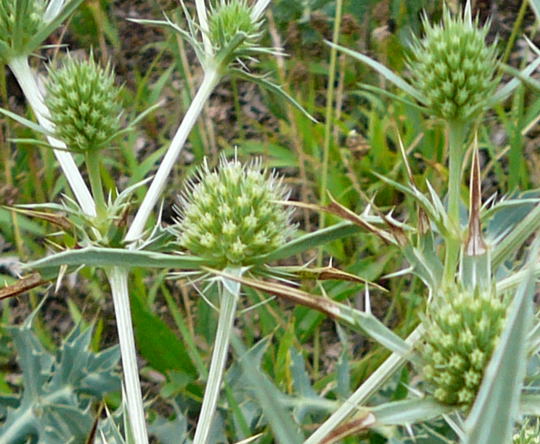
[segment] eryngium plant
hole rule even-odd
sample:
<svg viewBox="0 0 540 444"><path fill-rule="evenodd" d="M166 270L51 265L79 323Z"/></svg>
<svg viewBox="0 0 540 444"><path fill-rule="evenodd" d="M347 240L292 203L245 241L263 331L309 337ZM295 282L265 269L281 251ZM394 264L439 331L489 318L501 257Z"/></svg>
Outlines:
<svg viewBox="0 0 540 444"><path fill-rule="evenodd" d="M119 130L119 118L121 111L119 96L120 89L115 86L114 76L109 64L106 68L100 67L91 56L88 61L67 57L64 66L59 69L50 69L47 89L46 104L50 111L52 121L55 125L56 136L66 144L72 151L83 152L100 149L111 140Z"/></svg>
<svg viewBox="0 0 540 444"><path fill-rule="evenodd" d="M488 45L485 40L490 26L479 27L476 19L473 23L470 14L454 16L445 8L442 24L431 24L426 17L424 21L425 37L415 42L412 59L409 64L413 77L413 84L421 93L424 98L424 103L434 115L447 120L464 120L482 111L489 96L494 92L498 82L495 75L497 64L497 53L495 45Z"/></svg>
<svg viewBox="0 0 540 444"><path fill-rule="evenodd" d="M218 267L251 265L256 257L272 252L283 245L293 229L290 220L290 211L279 202L287 199L288 193L280 180L260 167L258 162L245 166L236 160L227 161L223 159L218 169L211 173L206 162L199 171L195 180L187 186L187 191L181 196L182 206L180 212L179 243L193 254L208 260L212 265Z"/></svg>
<svg viewBox="0 0 540 444"><path fill-rule="evenodd" d="M483 375L504 325L507 307L507 302L491 292L459 290L445 291L430 308L424 323L426 333L420 351L424 362L423 371L425 379L433 388L433 396L439 401L445 404L462 406L468 408L474 400L482 381Z"/></svg>

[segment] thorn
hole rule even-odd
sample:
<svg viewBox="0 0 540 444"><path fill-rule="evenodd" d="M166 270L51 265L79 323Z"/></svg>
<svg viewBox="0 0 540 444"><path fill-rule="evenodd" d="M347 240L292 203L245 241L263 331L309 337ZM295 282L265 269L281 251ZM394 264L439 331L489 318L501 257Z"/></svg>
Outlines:
<svg viewBox="0 0 540 444"><path fill-rule="evenodd" d="M67 265L62 265L60 268L59 273L57 278L54 292L56 293L59 291L63 277L64 277L66 272L68 268Z"/></svg>
<svg viewBox="0 0 540 444"><path fill-rule="evenodd" d="M365 296L365 308L364 308L366 313L370 314L372 313L371 309L370 296L369 291L369 287L366 283Z"/></svg>
<svg viewBox="0 0 540 444"><path fill-rule="evenodd" d="M482 206L481 189L481 185L480 164L476 136L475 138L474 148L472 163L470 186L470 198L469 217L468 234L465 245L465 253L469 256L479 256L485 254L487 250L487 247L483 238L480 217L480 210Z"/></svg>
<svg viewBox="0 0 540 444"><path fill-rule="evenodd" d="M401 136L398 130L396 128L396 130L400 152L406 171L409 182L412 187L416 188L412 171L407 159L407 155L405 149Z"/></svg>

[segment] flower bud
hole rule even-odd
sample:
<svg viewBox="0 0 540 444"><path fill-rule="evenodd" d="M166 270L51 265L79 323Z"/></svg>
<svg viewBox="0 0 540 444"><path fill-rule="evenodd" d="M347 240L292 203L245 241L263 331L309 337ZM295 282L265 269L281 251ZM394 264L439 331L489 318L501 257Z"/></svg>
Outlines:
<svg viewBox="0 0 540 444"><path fill-rule="evenodd" d="M290 211L277 201L286 200L288 192L278 179L261 168L258 162L243 167L237 160L227 161L223 158L217 171L211 173L205 163L196 176L196 181L188 185L187 190L181 197L182 206L178 228L180 245L195 255L205 258L218 267L250 265L255 257L269 253L282 246L293 230L290 220Z"/></svg>
<svg viewBox="0 0 540 444"><path fill-rule="evenodd" d="M423 372L426 381L432 390L433 396L439 401L446 404L470 407L477 395L485 369L495 348L503 327L507 308L507 303L491 293L462 291L457 290L442 295L435 302L424 321L426 332L419 350L424 361Z"/></svg>
<svg viewBox="0 0 540 444"><path fill-rule="evenodd" d="M413 53L409 66L413 76L412 83L423 94L425 104L435 116L448 120L465 120L476 115L484 109L487 100L496 88L497 82L495 75L497 64L497 52L495 46L486 44L485 40L489 26L477 27L477 21L471 21L470 13L463 16L453 16L445 9L442 25L432 25L424 19L425 37L421 40L415 42Z"/></svg>
<svg viewBox="0 0 540 444"><path fill-rule="evenodd" d="M114 76L110 67L102 68L91 58L87 61L77 61L69 56L64 66L57 70L50 70L45 101L50 111L50 119L55 125L55 136L66 144L69 149L78 152L85 152L102 148L119 130L119 118L121 111L121 106L119 102L119 89L114 84Z"/></svg>
<svg viewBox="0 0 540 444"><path fill-rule="evenodd" d="M242 46L247 46L256 42L260 35L261 22L252 18L252 9L248 4L246 0L220 0L218 4L212 9L209 15L209 38L216 51L227 47L238 33L243 32L247 37Z"/></svg>

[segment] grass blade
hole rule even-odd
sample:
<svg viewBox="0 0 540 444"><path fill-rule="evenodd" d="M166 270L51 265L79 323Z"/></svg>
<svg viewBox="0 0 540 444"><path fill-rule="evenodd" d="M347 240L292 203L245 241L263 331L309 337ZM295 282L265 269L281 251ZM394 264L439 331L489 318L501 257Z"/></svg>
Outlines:
<svg viewBox="0 0 540 444"><path fill-rule="evenodd" d="M275 441L282 444L301 444L304 440L293 421L291 415L282 405L279 399L276 398L274 388L266 377L254 366L249 362L241 358L247 354L244 346L239 338L234 335L231 338L231 343L236 353L240 357L238 360L242 368L247 381L252 388L258 402L264 413L266 419L270 424L274 433Z"/></svg>
<svg viewBox="0 0 540 444"><path fill-rule="evenodd" d="M336 45L331 42L325 41L328 45L336 48L346 54L356 59L369 66L383 76L389 81L413 97L420 102L424 102L424 98L420 92L402 78L383 65L367 56L339 45Z"/></svg>

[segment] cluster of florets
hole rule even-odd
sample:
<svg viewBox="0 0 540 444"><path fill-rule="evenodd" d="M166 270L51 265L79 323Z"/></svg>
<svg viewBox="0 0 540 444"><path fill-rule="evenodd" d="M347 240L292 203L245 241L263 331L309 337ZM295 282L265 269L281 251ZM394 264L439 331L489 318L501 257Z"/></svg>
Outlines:
<svg viewBox="0 0 540 444"><path fill-rule="evenodd" d="M87 61L78 61L69 57L63 67L57 70L50 69L47 87L46 103L50 111L50 117L55 126L56 136L66 144L71 151L84 152L99 149L109 142L119 130L119 120L121 109L119 98L119 90L114 83L114 76L110 67L102 68L91 58Z"/></svg>
<svg viewBox="0 0 540 444"><path fill-rule="evenodd" d="M209 14L208 24L209 30L209 38L216 51L227 47L233 40L238 33L242 33L246 35L246 39L241 46L251 45L261 36L261 21L252 19L252 9L248 4L246 0L219 0L218 4L212 8Z"/></svg>
<svg viewBox="0 0 540 444"><path fill-rule="evenodd" d="M512 444L540 444L540 425L537 420L533 422L525 421L517 431L513 434Z"/></svg>
<svg viewBox="0 0 540 444"><path fill-rule="evenodd" d="M23 32L25 37L29 40L39 29L42 23L46 5L45 0L33 0L29 2L28 9L19 19L19 29ZM15 35L17 35L15 23L16 19L16 14L17 0L0 0L0 41L10 47L12 46L11 38ZM18 42L23 44L26 42Z"/></svg>
<svg viewBox="0 0 540 444"><path fill-rule="evenodd" d="M261 168L259 162L244 166L236 160L228 161L223 159L218 169L212 172L205 163L198 173L194 182L190 183L181 198L182 207L180 211L179 232L179 243L193 254L204 258L217 267L248 265L257 257L271 252L283 245L293 229L290 223L290 211L280 202L287 198L287 190L277 178Z"/></svg>
<svg viewBox="0 0 540 444"><path fill-rule="evenodd" d="M420 350L424 362L423 374L427 383L433 391L433 396L442 403L459 406L470 407L476 397L487 365L500 336L503 327L508 303L490 292L473 292L456 290L456 292L448 292L439 296L424 321L426 331Z"/></svg>
<svg viewBox="0 0 540 444"><path fill-rule="evenodd" d="M424 103L435 116L450 120L464 120L482 111L488 98L493 92L497 83L495 76L497 65L497 53L495 45L487 45L485 41L489 26L479 27L477 21L473 21L468 13L464 17L451 15L449 11L445 10L442 25L432 25L424 19L425 37L421 40L415 42L413 56L409 64L413 77L413 83L424 98Z"/></svg>

